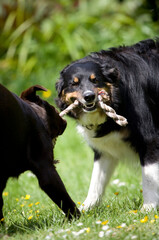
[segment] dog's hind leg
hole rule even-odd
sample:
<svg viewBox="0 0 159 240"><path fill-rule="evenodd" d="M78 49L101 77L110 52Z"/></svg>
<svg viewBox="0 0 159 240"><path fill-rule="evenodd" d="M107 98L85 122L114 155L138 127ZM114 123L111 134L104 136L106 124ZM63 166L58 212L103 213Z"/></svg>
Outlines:
<svg viewBox="0 0 159 240"><path fill-rule="evenodd" d="M78 217L80 216L80 212L77 208L75 204L72 200L67 192L65 187L63 183L54 166L53 165L48 167L49 166L42 168L44 169L39 169L38 173L35 174L37 175L39 182L40 186L45 193L57 204L59 208L61 208L68 218L69 219L71 219L74 215L74 217Z"/></svg>
<svg viewBox="0 0 159 240"><path fill-rule="evenodd" d="M80 210L88 210L94 207L95 206L99 205L102 199L102 197L104 193L106 185L107 185L118 162L118 161L111 157L111 156L100 155L95 154L95 159L94 164L91 181L87 197L86 199L80 208Z"/></svg>

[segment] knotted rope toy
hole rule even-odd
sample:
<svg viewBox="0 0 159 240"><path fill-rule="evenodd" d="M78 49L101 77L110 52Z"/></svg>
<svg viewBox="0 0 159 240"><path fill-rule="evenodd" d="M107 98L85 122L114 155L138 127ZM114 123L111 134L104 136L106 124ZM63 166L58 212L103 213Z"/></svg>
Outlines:
<svg viewBox="0 0 159 240"><path fill-rule="evenodd" d="M61 112L60 112L59 116L60 114L60 117L62 117L75 108L79 105L79 101L77 100L75 100L74 103L70 104L66 109Z"/></svg>
<svg viewBox="0 0 159 240"><path fill-rule="evenodd" d="M107 97L107 95L105 91L103 90L101 90L98 94L98 100L99 106L103 109L107 116L113 119L118 125L122 126L126 126L128 123L126 118L122 116L117 114L114 109L109 106L105 103L104 104L103 99L106 99Z"/></svg>
<svg viewBox="0 0 159 240"><path fill-rule="evenodd" d="M118 125L122 126L126 126L128 123L126 118L117 114L114 109L109 106L105 103L104 102L103 100L109 99L108 98L107 94L105 90L102 90L98 92L98 103L101 109L103 109L103 110L107 116L113 119ZM78 100L75 100L75 101L59 114L62 117L72 110L77 107L80 103Z"/></svg>

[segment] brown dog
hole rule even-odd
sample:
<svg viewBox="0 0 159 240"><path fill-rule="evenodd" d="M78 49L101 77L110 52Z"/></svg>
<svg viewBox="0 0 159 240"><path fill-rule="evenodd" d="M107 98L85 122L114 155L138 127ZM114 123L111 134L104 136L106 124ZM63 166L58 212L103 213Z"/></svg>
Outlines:
<svg viewBox="0 0 159 240"><path fill-rule="evenodd" d="M37 85L28 89L22 93L20 98L0 84L0 157L1 161L0 174L0 219L3 218L3 214L2 210L3 204L2 193L9 177L18 177L18 175L27 170L31 170L38 178L40 186L57 205L62 209L69 219L73 216L78 216L80 215L79 211L67 192L62 181L59 176L54 165L53 150L53 145L52 141L65 130L66 125L66 121L63 120L53 106L36 95L36 91L43 90L41 91L46 91L46 89Z"/></svg>

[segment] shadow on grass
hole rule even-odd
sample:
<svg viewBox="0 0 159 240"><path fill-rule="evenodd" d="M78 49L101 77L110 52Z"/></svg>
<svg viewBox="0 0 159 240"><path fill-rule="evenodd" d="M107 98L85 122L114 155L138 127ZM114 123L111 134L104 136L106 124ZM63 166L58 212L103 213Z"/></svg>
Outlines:
<svg viewBox="0 0 159 240"><path fill-rule="evenodd" d="M47 218L48 217L42 217L42 216L38 219L34 220L30 220L24 219L24 221L12 221L10 218L9 224L7 223L0 224L0 239L3 237L10 237L15 234L19 234L30 233L40 230L53 227L54 226L61 226L67 221L63 214L60 213L60 216L55 216L56 214L55 215L51 215Z"/></svg>

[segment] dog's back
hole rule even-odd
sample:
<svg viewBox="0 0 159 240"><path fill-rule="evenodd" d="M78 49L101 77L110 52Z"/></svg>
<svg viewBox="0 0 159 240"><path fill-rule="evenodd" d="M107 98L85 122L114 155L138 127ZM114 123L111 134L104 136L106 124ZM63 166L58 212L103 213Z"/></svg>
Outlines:
<svg viewBox="0 0 159 240"><path fill-rule="evenodd" d="M3 168L2 175L4 172L4 167L6 167L8 171L5 171L5 177L11 176L15 176L29 168L27 160L29 156L27 156L28 151L31 151L32 146L31 142L37 141L37 139L33 139L36 137L36 132L37 128L43 129L44 127L41 121L35 121L39 118L37 114L29 107L27 103L6 89L4 86L0 85L0 140L0 144L1 164L3 164ZM34 145L34 149L36 145L38 152L38 143ZM48 135L44 141L48 142L47 137L49 138ZM46 131L43 132L46 133Z"/></svg>
<svg viewBox="0 0 159 240"><path fill-rule="evenodd" d="M22 110L17 98L12 94L4 87L0 84L0 144L1 164L8 170L4 173L4 169L0 168L1 174L9 175L13 173L16 174L15 171L16 169L16 173L19 167L18 161L23 161L25 160L21 159L22 156L22 152L26 152L26 149L23 149L27 147L28 146L24 143L25 139L22 135L24 135L24 130L26 135L27 129L24 127L25 123L25 119L23 113L22 115Z"/></svg>
<svg viewBox="0 0 159 240"><path fill-rule="evenodd" d="M72 218L72 215L81 215L77 209L75 204L68 194L63 183L58 174L54 165L53 146L52 139L56 138L58 135L62 134L66 126L66 122L59 115L55 108L45 101L36 95L36 91L40 90L45 91L43 87L37 85L28 89L22 93L20 98L6 89L6 88L0 85L0 165L1 163L0 172L0 220L3 216L2 210L3 204L2 192L5 187L8 178L12 176L16 177L20 174L27 170L30 170L37 176L40 186L51 199L66 213L69 218Z"/></svg>

